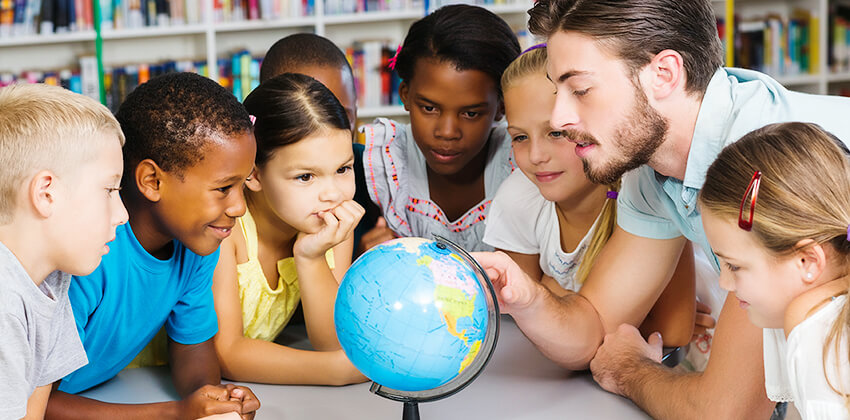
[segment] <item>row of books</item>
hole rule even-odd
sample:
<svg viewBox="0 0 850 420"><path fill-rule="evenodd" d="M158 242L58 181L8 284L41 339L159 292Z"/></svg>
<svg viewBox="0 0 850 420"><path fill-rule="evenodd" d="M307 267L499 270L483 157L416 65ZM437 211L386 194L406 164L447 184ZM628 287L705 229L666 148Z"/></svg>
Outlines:
<svg viewBox="0 0 850 420"><path fill-rule="evenodd" d="M89 31L93 29L93 1L99 2L101 13L101 29L105 31L149 27L160 27L199 24L206 21L206 9L204 0L0 0L0 39L29 35ZM314 15L315 0L213 0L213 14L215 23L251 20L276 20L284 18ZM389 1L379 0L383 4Z"/></svg>
<svg viewBox="0 0 850 420"><path fill-rule="evenodd" d="M392 11L415 10L434 10L443 6L460 3L483 6L497 5L520 4L524 5L530 8L534 4L529 0L325 0L325 14L332 15L336 14L370 12L373 11Z"/></svg>
<svg viewBox="0 0 850 420"><path fill-rule="evenodd" d="M355 87L358 95L358 107L371 107L391 105L400 105L401 101L398 92L400 79L395 71L389 68L389 61L395 54L397 48L388 41L369 41L365 42L356 42L345 50L348 59L353 71Z"/></svg>
<svg viewBox="0 0 850 420"><path fill-rule="evenodd" d="M38 33L61 33L88 30L93 29L93 10L91 0L0 0L0 39L16 36L32 35Z"/></svg>
<svg viewBox="0 0 850 420"><path fill-rule="evenodd" d="M425 0L426 8L429 10L436 10L436 9L447 5L456 4L466 4L482 6L517 4L521 4L528 7L529 9L534 5L534 1L528 0Z"/></svg>
<svg viewBox="0 0 850 420"><path fill-rule="evenodd" d="M820 70L818 66L820 53L819 40L819 18L817 14L799 8L787 16L772 13L762 18L736 19L737 25L734 42L734 54L735 66L754 69L776 76L782 76L806 74L817 74Z"/></svg>
<svg viewBox="0 0 850 420"><path fill-rule="evenodd" d="M394 11L417 10L423 10L423 0L325 0L324 7L324 13L328 15L333 15L349 13L358 13L380 11Z"/></svg>

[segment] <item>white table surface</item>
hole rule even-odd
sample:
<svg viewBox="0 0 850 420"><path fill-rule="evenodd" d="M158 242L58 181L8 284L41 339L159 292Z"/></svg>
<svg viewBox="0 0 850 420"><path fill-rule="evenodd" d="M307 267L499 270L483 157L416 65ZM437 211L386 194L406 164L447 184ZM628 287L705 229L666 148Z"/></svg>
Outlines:
<svg viewBox="0 0 850 420"><path fill-rule="evenodd" d="M510 317L502 316L500 335L494 355L481 375L468 387L449 398L419 405L422 420L533 419L646 419L650 417L627 399L608 393L600 388L587 372L568 372L547 359L525 338ZM401 419L402 404L382 398L369 392L370 383L340 387L268 385L260 384L243 384L250 387L261 401L261 408L255 419ZM171 400L178 398L166 368L141 368L124 370L111 380L80 395L109 402L138 403Z"/></svg>

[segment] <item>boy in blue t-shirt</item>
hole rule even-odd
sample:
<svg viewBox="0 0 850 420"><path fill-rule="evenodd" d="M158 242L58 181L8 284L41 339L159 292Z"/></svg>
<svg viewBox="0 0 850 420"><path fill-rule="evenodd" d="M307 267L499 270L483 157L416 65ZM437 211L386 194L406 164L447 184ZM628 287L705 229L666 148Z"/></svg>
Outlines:
<svg viewBox="0 0 850 420"><path fill-rule="evenodd" d="M106 107L87 97L56 87L40 85L14 85L0 89L0 419L42 418L53 383L87 363L86 355L77 333L68 293L72 274L83 275L90 273L97 267L115 233L115 227L127 221L127 214L117 192L122 172L121 146L124 140L119 124Z"/></svg>
<svg viewBox="0 0 850 420"><path fill-rule="evenodd" d="M252 169L256 147L248 114L234 96L210 79L188 73L175 73L152 79L131 93L116 114L127 140L124 149L124 172L122 197L130 215L130 223L117 229L111 250L94 273L76 280L69 292L79 334L91 363L64 378L49 400L47 418L83 417L88 418L196 418L217 413L236 412L249 419L260 404L248 388L221 385L220 369L212 342L218 328L211 290L212 275L218 259L218 247L246 208L242 188ZM165 324L173 382L183 401L138 405L107 404L74 395L115 377L144 347Z"/></svg>

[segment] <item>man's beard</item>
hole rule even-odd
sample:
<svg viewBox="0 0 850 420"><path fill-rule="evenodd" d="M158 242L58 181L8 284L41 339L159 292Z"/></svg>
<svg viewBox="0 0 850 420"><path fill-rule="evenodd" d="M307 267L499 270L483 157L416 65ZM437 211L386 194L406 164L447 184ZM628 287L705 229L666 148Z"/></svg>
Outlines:
<svg viewBox="0 0 850 420"><path fill-rule="evenodd" d="M608 162L599 167L591 167L588 160L582 159L584 171L590 181L599 184L613 184L627 172L648 163L658 148L663 142L666 136L669 125L667 120L657 111L649 105L646 95L636 87L635 92L635 104L630 114L616 130L611 144L614 150L619 153ZM592 135L574 130L565 130L566 137L579 142L600 145Z"/></svg>

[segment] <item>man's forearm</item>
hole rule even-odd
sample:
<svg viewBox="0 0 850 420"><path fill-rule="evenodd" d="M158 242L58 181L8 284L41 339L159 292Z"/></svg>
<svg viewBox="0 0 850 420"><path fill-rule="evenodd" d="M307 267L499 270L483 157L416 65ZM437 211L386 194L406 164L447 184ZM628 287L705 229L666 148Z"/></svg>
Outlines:
<svg viewBox="0 0 850 420"><path fill-rule="evenodd" d="M541 286L546 291L540 293L540 299L536 304L524 311L512 315L523 332L547 358L570 370L582 370L587 368L604 336L604 328L595 309L587 299L577 293L570 293L562 297L557 297Z"/></svg>
<svg viewBox="0 0 850 420"><path fill-rule="evenodd" d="M762 396L749 402L751 392L736 393L734 389L722 388L722 384L718 383L713 384L703 373L684 373L657 363L647 358L642 358L629 365L621 367L620 388L626 396L655 419L680 419L701 418L734 419L769 419L774 404Z"/></svg>
<svg viewBox="0 0 850 420"><path fill-rule="evenodd" d="M63 420L112 419L143 420L156 418L163 420L178 418L177 402L167 402L148 404L111 404L55 390L51 394L48 402L45 419L50 420Z"/></svg>

